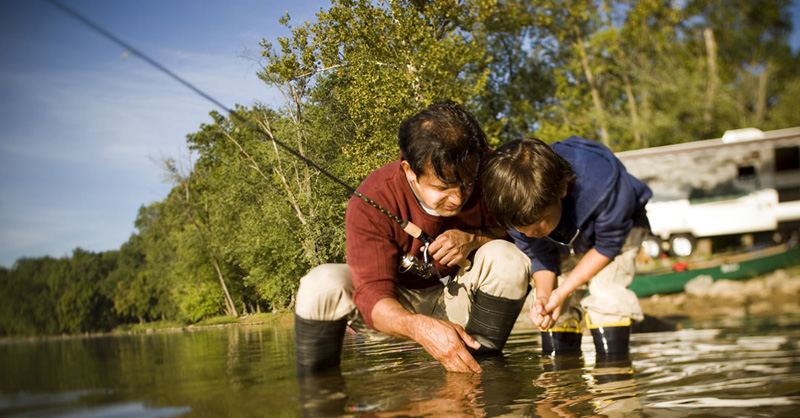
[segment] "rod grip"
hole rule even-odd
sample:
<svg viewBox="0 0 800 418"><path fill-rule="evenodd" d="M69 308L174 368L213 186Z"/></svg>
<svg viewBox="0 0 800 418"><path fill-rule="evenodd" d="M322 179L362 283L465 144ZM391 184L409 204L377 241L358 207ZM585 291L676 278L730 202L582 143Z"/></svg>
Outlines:
<svg viewBox="0 0 800 418"><path fill-rule="evenodd" d="M420 240L424 243L432 243L433 239L420 228L416 225L409 221L405 221L404 225L402 225L402 229L411 236Z"/></svg>

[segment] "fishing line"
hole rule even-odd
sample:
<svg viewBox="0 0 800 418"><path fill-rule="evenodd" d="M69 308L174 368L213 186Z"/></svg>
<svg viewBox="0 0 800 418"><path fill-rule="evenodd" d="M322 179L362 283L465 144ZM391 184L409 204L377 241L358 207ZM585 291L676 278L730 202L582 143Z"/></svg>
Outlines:
<svg viewBox="0 0 800 418"><path fill-rule="evenodd" d="M282 148L301 160L307 165L312 167L346 189L349 192L370 205L399 224L402 229L411 236L420 240L425 244L424 253L427 261L428 246L435 240L419 227L407 220L401 219L358 191L353 187L332 174L293 148L276 139L261 128L232 109L227 107L217 100L134 47L71 8L55 0L45 0L51 4L82 23L101 35L122 47L129 53L137 56L155 68L191 90L234 118L248 126L252 129L268 137Z"/></svg>

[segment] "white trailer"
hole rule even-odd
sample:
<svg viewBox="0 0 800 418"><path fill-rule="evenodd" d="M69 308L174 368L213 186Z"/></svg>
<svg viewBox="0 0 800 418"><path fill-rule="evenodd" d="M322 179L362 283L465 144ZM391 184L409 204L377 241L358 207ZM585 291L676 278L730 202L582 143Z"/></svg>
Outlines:
<svg viewBox="0 0 800 418"><path fill-rule="evenodd" d="M657 255L663 249L669 250L673 255L686 256L693 252L698 238L772 231L784 234L798 231L800 224L800 127L766 132L749 128L727 132L722 138L616 153L629 172L649 185L655 194L646 208L654 236L645 244L649 255Z"/></svg>

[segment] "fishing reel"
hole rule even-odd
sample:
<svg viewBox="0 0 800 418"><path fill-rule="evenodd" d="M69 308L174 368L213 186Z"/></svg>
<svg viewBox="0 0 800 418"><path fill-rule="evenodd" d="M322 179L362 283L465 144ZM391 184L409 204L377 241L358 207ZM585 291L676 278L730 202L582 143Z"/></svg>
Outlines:
<svg viewBox="0 0 800 418"><path fill-rule="evenodd" d="M415 256L411 254L404 254L401 258L398 268L399 273L411 273L426 279L430 278L435 273L436 277L446 286L450 283L450 275L442 277L438 270L432 262L428 261L428 247L430 243L426 243L423 252L423 260L420 260Z"/></svg>
<svg viewBox="0 0 800 418"><path fill-rule="evenodd" d="M404 254L401 258L398 270L401 273L411 273L426 279L431 277L432 273L431 268L436 269L431 263L426 263L420 260L415 256L411 254Z"/></svg>

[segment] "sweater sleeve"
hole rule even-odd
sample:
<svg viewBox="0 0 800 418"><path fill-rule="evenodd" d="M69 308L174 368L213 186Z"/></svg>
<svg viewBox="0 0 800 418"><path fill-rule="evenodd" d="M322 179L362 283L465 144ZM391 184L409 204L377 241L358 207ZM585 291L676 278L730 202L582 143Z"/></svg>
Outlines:
<svg viewBox="0 0 800 418"><path fill-rule="evenodd" d="M394 239L393 226L390 219L384 216L375 216L374 209L365 202L353 196L350 201L346 214L346 232L347 262L351 271L354 289L353 300L368 326L374 328L371 313L376 303L380 300L386 298L397 298L396 289L398 278L397 267L400 254L399 247Z"/></svg>

